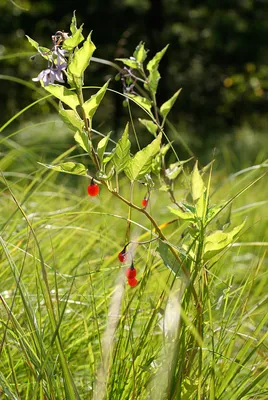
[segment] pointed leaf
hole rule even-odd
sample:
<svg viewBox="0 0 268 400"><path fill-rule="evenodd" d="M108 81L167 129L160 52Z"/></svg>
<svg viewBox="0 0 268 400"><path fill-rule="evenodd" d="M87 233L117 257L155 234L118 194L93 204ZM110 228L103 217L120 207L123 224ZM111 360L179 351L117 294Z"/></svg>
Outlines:
<svg viewBox="0 0 268 400"><path fill-rule="evenodd" d="M79 163L70 162L67 162L56 165L52 165L40 163L39 164L46 167L46 168L55 170L55 171L67 173L77 175L82 175L86 176L87 174L87 170L85 166L83 164Z"/></svg>
<svg viewBox="0 0 268 400"><path fill-rule="evenodd" d="M138 46L136 48L133 55L138 62L142 64L145 60L147 56L147 52L144 47L144 42L140 42Z"/></svg>
<svg viewBox="0 0 268 400"><path fill-rule="evenodd" d="M147 70L150 71L157 69L158 69L159 63L164 55L169 45L167 45L167 46L155 55L152 60L149 61L147 65Z"/></svg>
<svg viewBox="0 0 268 400"><path fill-rule="evenodd" d="M108 142L109 142L110 134L108 134L108 135L101 139L98 144L97 149L97 153L100 160L102 163L104 153L106 149Z"/></svg>
<svg viewBox="0 0 268 400"><path fill-rule="evenodd" d="M158 83L161 77L159 71L155 69L153 69L153 70L149 72L149 77L147 83L144 84L145 89L149 90L155 95L157 91L158 85Z"/></svg>
<svg viewBox="0 0 268 400"><path fill-rule="evenodd" d="M169 210L174 214L180 218L184 220L194 221L195 220L195 216L192 212L188 211L182 211L181 209L177 208L168 207Z"/></svg>
<svg viewBox="0 0 268 400"><path fill-rule="evenodd" d="M204 190L204 184L201 176L198 169L198 162L195 163L194 169L192 173L191 182L191 189L192 197L195 202L202 196L203 196Z"/></svg>
<svg viewBox="0 0 268 400"><path fill-rule="evenodd" d="M41 56L47 60L53 61L52 60L52 53L51 49L44 47L40 46L38 42L35 41L27 35L26 36L30 44L38 51Z"/></svg>
<svg viewBox="0 0 268 400"><path fill-rule="evenodd" d="M123 62L123 64L131 68L135 69L139 68L139 63L135 60L134 60L127 58L116 58L117 61L119 61Z"/></svg>
<svg viewBox="0 0 268 400"><path fill-rule="evenodd" d="M165 170L165 174L168 179L172 180L176 179L178 175L179 175L182 170L183 166L182 168L181 162L175 162L177 163L170 164L169 168Z"/></svg>
<svg viewBox="0 0 268 400"><path fill-rule="evenodd" d="M76 33L77 29L77 24L75 12L74 10L73 15L70 26L70 30L73 36Z"/></svg>
<svg viewBox="0 0 268 400"><path fill-rule="evenodd" d="M74 56L70 63L67 71L77 77L81 77L83 73L88 66L93 53L96 47L95 46L91 40L91 32L83 44L83 46L75 52Z"/></svg>
<svg viewBox="0 0 268 400"><path fill-rule="evenodd" d="M91 143L86 132L82 130L81 131L77 131L74 137L75 141L79 144L82 149L89 153L91 152Z"/></svg>
<svg viewBox="0 0 268 400"><path fill-rule="evenodd" d="M39 43L34 40L27 35L25 35L31 45L38 51L39 45Z"/></svg>
<svg viewBox="0 0 268 400"><path fill-rule="evenodd" d="M152 106L152 102L146 98L139 96L131 94L129 94L125 97L129 97L131 99L141 107L150 112Z"/></svg>
<svg viewBox="0 0 268 400"><path fill-rule="evenodd" d="M183 168L183 165L188 162L192 159L192 157L186 160L181 160L175 163L171 164L170 165L168 169L166 169L165 174L166 172L166 177L171 180L173 180L179 175Z"/></svg>
<svg viewBox="0 0 268 400"><path fill-rule="evenodd" d="M151 172L157 176L160 174L162 167L162 158L160 154L157 154L152 160L151 168Z"/></svg>
<svg viewBox="0 0 268 400"><path fill-rule="evenodd" d="M205 238L204 253L204 259L207 260L211 258L217 254L233 242L234 238L237 236L244 226L245 224L245 220L242 224L236 227L230 232L226 233L222 231L216 231L214 232L210 235Z"/></svg>
<svg viewBox="0 0 268 400"><path fill-rule="evenodd" d="M180 266L177 259L175 257L170 250L167 244L160 241L157 249L165 265L173 272L175 276L178 276L178 274L180 270Z"/></svg>
<svg viewBox="0 0 268 400"><path fill-rule="evenodd" d="M77 128L80 132L83 129L84 123L76 111L72 110L65 110L63 107L62 103L60 101L59 108L59 113L63 120L68 126L71 129L75 131L77 131Z"/></svg>
<svg viewBox="0 0 268 400"><path fill-rule="evenodd" d="M194 169L192 173L191 182L191 191L193 200L196 204L196 213L198 217L202 217L204 212L205 203L204 194L205 188L204 183L198 169L198 162L196 162Z"/></svg>
<svg viewBox="0 0 268 400"><path fill-rule="evenodd" d="M142 123L153 136L156 137L157 132L158 128L156 124L152 121L151 120L143 119L139 118L139 122Z"/></svg>
<svg viewBox="0 0 268 400"><path fill-rule="evenodd" d="M76 31L72 36L65 39L62 48L69 51L71 51L72 50L81 43L84 39L84 37L82 33L83 25L80 25L82 26L78 29Z"/></svg>
<svg viewBox="0 0 268 400"><path fill-rule="evenodd" d="M148 82L144 85L146 89L148 89L155 95L157 90L158 84L159 81L161 77L159 72L158 71L159 63L164 55L168 47L168 44L167 46L155 55L152 60L151 59L147 65L147 69L149 72Z"/></svg>
<svg viewBox="0 0 268 400"><path fill-rule="evenodd" d="M139 179L143 177L151 171L153 158L160 150L161 141L162 137L162 134L159 134L156 139L155 139L147 146L143 149L137 152L133 158L129 162L127 166L124 170L129 179L132 180Z"/></svg>
<svg viewBox="0 0 268 400"><path fill-rule="evenodd" d="M163 103L161 107L160 108L160 113L165 119L172 108L177 98L181 91L181 89L179 89L167 102Z"/></svg>
<svg viewBox="0 0 268 400"><path fill-rule="evenodd" d="M125 128L124 132L122 136L118 142L116 146L112 160L112 162L114 166L117 173L118 173L124 170L127 166L129 162L130 158L130 148L131 144L129 140L128 125L128 123Z"/></svg>
<svg viewBox="0 0 268 400"><path fill-rule="evenodd" d="M91 96L91 98L84 103L83 106L85 112L88 118L92 119L103 98L105 94L110 81L107 81L97 93Z"/></svg>
<svg viewBox="0 0 268 400"><path fill-rule="evenodd" d="M72 109L75 110L79 103L76 93L68 89L63 86L54 84L51 84L45 87L44 87L47 91L53 95L61 101L66 104Z"/></svg>

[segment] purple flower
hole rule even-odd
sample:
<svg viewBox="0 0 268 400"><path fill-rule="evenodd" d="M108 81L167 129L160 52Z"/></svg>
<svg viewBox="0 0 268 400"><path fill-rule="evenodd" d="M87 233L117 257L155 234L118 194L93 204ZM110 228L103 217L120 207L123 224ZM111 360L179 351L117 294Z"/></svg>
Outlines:
<svg viewBox="0 0 268 400"><path fill-rule="evenodd" d="M56 65L53 61L53 65L39 73L38 77L31 79L34 81L43 81L44 85L44 86L48 86L51 82L52 85L55 81L61 82L59 83L64 83L63 75L62 71L66 69L67 67L67 63L63 57L64 53L64 51L57 49L58 50L53 53L57 55L57 63Z"/></svg>

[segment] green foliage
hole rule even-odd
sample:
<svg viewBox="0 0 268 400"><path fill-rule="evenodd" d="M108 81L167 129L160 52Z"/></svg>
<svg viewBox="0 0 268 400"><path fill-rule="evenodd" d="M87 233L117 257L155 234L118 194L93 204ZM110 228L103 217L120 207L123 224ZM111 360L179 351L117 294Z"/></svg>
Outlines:
<svg viewBox="0 0 268 400"><path fill-rule="evenodd" d="M134 53L135 68L121 71L125 97L128 101L129 120L121 137L117 142L113 130L107 135L101 133L94 117L108 89L108 82L89 99L85 99L82 84L94 46L89 38L80 46L82 28L77 29L75 15L73 15L68 54L62 52L67 36L60 31L53 37L52 64L41 76L46 90L60 100L59 109L60 116L74 132L74 140L87 154L77 152L77 146L70 146L53 160L33 172L33 167L40 158L40 147L33 144L24 148L10 139L19 132L13 132L8 139L1 139L4 157L0 161L0 188L2 192L0 226L0 252L2 292L0 297L1 309L0 382L4 395L11 398L40 399L85 399L102 400L106 398L174 399L178 397L191 400L202 399L241 398L246 395L260 398L267 389L267 364L264 354L268 333L263 333L268 321L263 294L265 287L267 225L257 212L264 205L262 185L268 163L263 163L230 176L214 179L213 162L199 170L197 160L191 174L188 169L192 158L181 161L165 130L166 118L178 96L178 92L159 108L158 99L159 64L165 52L166 47L143 66L147 53L141 42ZM150 132L146 146L140 144L140 128L132 114L133 101L148 117L140 121ZM73 90L51 83L51 76L63 84L62 70ZM118 253L126 253L125 263L119 265ZM129 270L137 275L138 281L129 277ZM86 185L90 185L89 198L85 194ZM14 117L3 126L2 130L18 117ZM252 214L245 224L245 212ZM130 144L135 139L138 151ZM109 151L111 143L116 145Z"/></svg>
<svg viewBox="0 0 268 400"><path fill-rule="evenodd" d="M161 140L163 135L159 134L156 139L155 139L147 146L143 149L137 152L134 157L130 159L127 165L124 170L128 178L132 181L137 180L142 178L151 171L153 158L158 154L160 150Z"/></svg>
<svg viewBox="0 0 268 400"><path fill-rule="evenodd" d="M147 65L147 70L149 71L149 75L148 80L145 85L145 87L149 89L152 93L154 95L155 95L157 90L158 84L160 78L160 74L158 70L159 66L159 64L166 51L168 47L168 44L167 46L155 55L152 60L149 61Z"/></svg>
<svg viewBox="0 0 268 400"><path fill-rule="evenodd" d="M181 89L179 89L169 100L162 104L162 106L160 108L160 114L165 118L166 118L173 106L179 95L181 91Z"/></svg>
<svg viewBox="0 0 268 400"><path fill-rule="evenodd" d="M176 277L179 276L180 271L180 267L181 267L176 258L171 252L170 249L168 245L161 241L160 241L157 249L163 261L164 265L172 271L172 272Z"/></svg>
<svg viewBox="0 0 268 400"><path fill-rule="evenodd" d="M156 124L152 121L151 120L143 119L139 118L139 122L142 123L153 136L156 137L156 135L158 128Z"/></svg>
<svg viewBox="0 0 268 400"><path fill-rule="evenodd" d="M72 110L65 110L60 102L59 109L59 113L63 120L69 128L75 131L79 130L80 133L83 129L84 123L76 111Z"/></svg>
<svg viewBox="0 0 268 400"><path fill-rule="evenodd" d="M88 135L83 129L78 131L77 131L74 136L75 141L79 144L81 148L90 154L92 149L92 145L90 140L89 139Z"/></svg>
<svg viewBox="0 0 268 400"><path fill-rule="evenodd" d="M83 25L78 29L77 30L77 25L75 13L74 12L70 27L70 30L72 34L72 36L67 38L64 42L63 45L63 49L70 51L74 49L76 47L84 40L84 36L82 34Z"/></svg>
<svg viewBox="0 0 268 400"><path fill-rule="evenodd" d="M131 144L129 140L128 125L129 124L127 124L122 136L118 141L113 154L112 157L112 162L114 166L117 173L119 173L124 170L126 169L129 164L130 160L130 148Z"/></svg>
<svg viewBox="0 0 268 400"><path fill-rule="evenodd" d="M79 78L84 72L88 66L91 58L94 52L96 47L95 46L91 40L91 33L90 33L85 41L84 40L83 46L75 51L68 68L69 73Z"/></svg>
<svg viewBox="0 0 268 400"><path fill-rule="evenodd" d="M71 109L76 110L77 106L79 105L79 101L77 95L72 91L64 87L64 86L53 84L54 85L49 85L45 87L46 90L53 95L62 102L69 106Z"/></svg>
<svg viewBox="0 0 268 400"><path fill-rule="evenodd" d="M104 153L106 149L107 145L108 144L110 135L105 136L103 139L102 138L99 142L97 148L97 153L100 161L102 162L103 160Z"/></svg>
<svg viewBox="0 0 268 400"><path fill-rule="evenodd" d="M85 166L84 165L80 163L69 162L65 162L57 165L51 165L39 163L42 165L46 167L47 168L60 172L77 175L87 175L87 171Z"/></svg>
<svg viewBox="0 0 268 400"><path fill-rule="evenodd" d="M138 105L142 108L146 110L146 111L150 113L152 105L152 102L146 98L139 96L131 94L128 94L128 97L131 99Z"/></svg>
<svg viewBox="0 0 268 400"><path fill-rule="evenodd" d="M109 84L109 81L103 85L103 86L96 94L91 96L88 100L84 102L83 107L84 110L86 114L87 118L92 119L102 100L106 92L107 88Z"/></svg>

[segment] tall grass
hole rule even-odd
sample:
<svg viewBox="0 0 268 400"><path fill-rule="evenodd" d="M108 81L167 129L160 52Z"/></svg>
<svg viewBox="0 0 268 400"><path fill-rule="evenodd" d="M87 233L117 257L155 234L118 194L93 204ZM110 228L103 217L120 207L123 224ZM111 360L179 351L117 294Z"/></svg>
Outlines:
<svg viewBox="0 0 268 400"><path fill-rule="evenodd" d="M216 204L234 197L246 187L249 188L233 201L231 212L220 216L222 224L230 219L236 226L247 219L243 234L217 257L212 267L203 272L189 271L196 275L194 284L201 294L206 308L200 308L199 321L196 315L197 305L187 291L183 291L183 276L176 277L165 265L156 250L157 246L155 241L135 247L135 263L140 283L136 288L127 287L123 268L116 257L123 247L128 213L128 208L103 189L98 198L90 199L85 195L87 180L78 176L75 183L66 176L42 168L35 162L40 161L39 146L34 144L25 147L13 138L7 139L1 138L0 217L1 234L0 271L1 280L0 307L0 387L2 397L10 399L157 399L266 399L268 395L268 367L267 358L268 334L267 289L268 285L267 262L268 229L267 222L267 177L250 186L267 168L267 163L229 175L222 169L213 172L211 187L211 202ZM170 242L182 249L188 224L179 220L168 224L174 217L163 204L168 204L168 194L154 191L150 199L151 212ZM138 212L132 211L133 240L148 242L153 236L150 225ZM186 199L188 191L187 170L176 190L177 198ZM73 146L62 157L67 158L75 155ZM134 191L134 202L141 202L140 191Z"/></svg>

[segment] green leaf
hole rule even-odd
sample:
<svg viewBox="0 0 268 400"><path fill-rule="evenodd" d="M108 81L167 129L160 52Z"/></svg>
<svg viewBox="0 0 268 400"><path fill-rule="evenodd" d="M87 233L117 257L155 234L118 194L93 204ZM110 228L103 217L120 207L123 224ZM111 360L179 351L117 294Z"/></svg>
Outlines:
<svg viewBox="0 0 268 400"><path fill-rule="evenodd" d="M151 120L143 119L139 118L139 122L144 125L151 134L155 137L156 137L157 132L158 128L156 124L152 121Z"/></svg>
<svg viewBox="0 0 268 400"><path fill-rule="evenodd" d="M34 40L27 35L25 35L31 45L38 51L39 45L39 43Z"/></svg>
<svg viewBox="0 0 268 400"><path fill-rule="evenodd" d="M184 211L178 208L176 208L168 207L169 210L174 214L180 218L184 220L194 221L195 220L195 216L192 212L188 211Z"/></svg>
<svg viewBox="0 0 268 400"><path fill-rule="evenodd" d="M162 134L159 134L156 139L155 139L147 146L143 149L137 152L134 157L130 160L128 164L124 170L127 176L131 180L140 179L150 172L152 167L152 161L155 155L159 153L161 144Z"/></svg>
<svg viewBox="0 0 268 400"><path fill-rule="evenodd" d="M87 170L85 166L83 164L79 163L70 162L67 162L56 165L52 165L40 163L39 164L46 167L46 168L50 169L60 172L62 172L77 175L82 175L86 176L87 174Z"/></svg>
<svg viewBox="0 0 268 400"><path fill-rule="evenodd" d="M171 180L174 180L179 175L183 168L183 165L188 162L192 159L192 157L186 160L181 161L181 160L175 163L171 164L170 165L168 169L166 169L165 174L166 172L166 177Z"/></svg>
<svg viewBox="0 0 268 400"><path fill-rule="evenodd" d="M202 217L204 212L205 203L204 194L205 188L204 183L198 169L198 162L195 163L194 169L192 173L191 182L191 192L193 200L196 204L196 213L198 217Z"/></svg>
<svg viewBox="0 0 268 400"><path fill-rule="evenodd" d="M180 270L180 266L178 262L178 261L170 250L168 245L167 244L162 242L163 241L159 241L158 249L157 249L165 265L173 272L175 276L178 276L178 274Z"/></svg>
<svg viewBox="0 0 268 400"><path fill-rule="evenodd" d="M27 35L26 36L30 44L38 51L41 56L47 60L53 61L52 60L52 53L51 49L45 47L41 47L38 42L37 42L32 39Z"/></svg>
<svg viewBox="0 0 268 400"><path fill-rule="evenodd" d="M128 58L116 58L117 61L120 61L124 63L124 65L128 66L129 67L134 69L138 69L139 68L139 64L136 60L132 60Z"/></svg>
<svg viewBox="0 0 268 400"><path fill-rule="evenodd" d="M114 174L115 170L113 166L112 167L108 173L106 173L102 171L98 171L97 174L96 173L98 179L105 180L110 180Z"/></svg>
<svg viewBox="0 0 268 400"><path fill-rule="evenodd" d="M198 169L198 162L196 162L192 173L191 182L191 189L192 197L195 203L201 196L203 196L204 190L204 184L201 176Z"/></svg>
<svg viewBox="0 0 268 400"><path fill-rule="evenodd" d="M147 69L148 71L152 71L158 69L159 64L167 49L169 45L167 45L167 46L155 55L152 60L149 61L147 65Z"/></svg>
<svg viewBox="0 0 268 400"><path fill-rule="evenodd" d="M97 153L100 160L102 163L104 153L106 149L108 142L109 142L110 134L108 134L108 135L101 139L98 144L97 149Z"/></svg>
<svg viewBox="0 0 268 400"><path fill-rule="evenodd" d="M146 98L137 95L129 94L125 97L127 97L131 99L142 108L150 112L152 106L152 102Z"/></svg>
<svg viewBox="0 0 268 400"><path fill-rule="evenodd" d="M60 101L59 108L59 113L63 120L69 128L75 131L77 131L77 129L80 131L82 131L84 124L84 123L76 111L72 110L65 110L63 107L62 103Z"/></svg>
<svg viewBox="0 0 268 400"><path fill-rule="evenodd" d="M111 152L105 156L103 160L103 164L107 164L112 159L114 155L114 151ZM113 150L115 150L114 148Z"/></svg>
<svg viewBox="0 0 268 400"><path fill-rule="evenodd" d="M129 124L127 124L124 131L122 136L119 140L117 144L113 155L112 162L114 166L117 173L118 173L124 170L128 165L130 158L130 148L131 144L129 140L128 125Z"/></svg>
<svg viewBox="0 0 268 400"><path fill-rule="evenodd" d="M86 114L89 119L92 119L103 98L105 94L110 81L107 81L97 93L91 96L91 98L84 103L83 106L84 110Z"/></svg>
<svg viewBox="0 0 268 400"><path fill-rule="evenodd" d="M78 29L76 31L73 35L65 40L64 41L62 48L69 51L73 50L76 47L84 40L84 37L82 33L83 25L80 25L82 26Z"/></svg>
<svg viewBox="0 0 268 400"><path fill-rule="evenodd" d="M91 152L91 143L86 132L82 130L83 131L77 131L74 137L75 141L79 144L82 149L89 153Z"/></svg>
<svg viewBox="0 0 268 400"><path fill-rule="evenodd" d="M162 106L160 108L160 113L165 119L172 108L177 98L181 91L181 89L179 89L169 100L162 104Z"/></svg>
<svg viewBox="0 0 268 400"><path fill-rule="evenodd" d="M216 231L214 232L210 235L205 238L204 249L204 259L207 260L211 258L217 254L233 242L234 238L237 236L244 226L245 224L245 220L242 224L236 227L230 232L226 233L222 231Z"/></svg>
<svg viewBox="0 0 268 400"><path fill-rule="evenodd" d="M70 63L67 71L77 77L81 77L83 73L88 66L93 53L96 47L95 46L91 40L91 33L90 33L87 38L84 42L82 47L76 51L73 58Z"/></svg>
<svg viewBox="0 0 268 400"><path fill-rule="evenodd" d="M138 62L142 64L145 60L147 56L147 52L144 47L144 42L140 42L138 46L136 48L133 55Z"/></svg>
<svg viewBox="0 0 268 400"><path fill-rule="evenodd" d="M165 170L165 174L168 179L172 180L176 179L178 175L179 175L183 168L181 163L180 161L172 164L170 164L169 168Z"/></svg>
<svg viewBox="0 0 268 400"><path fill-rule="evenodd" d="M151 166L151 172L157 176L160 174L162 167L162 158L160 154L158 154L153 158Z"/></svg>
<svg viewBox="0 0 268 400"><path fill-rule="evenodd" d="M159 64L166 51L168 47L168 44L167 46L155 55L152 60L151 59L147 65L147 70L149 71L149 75L147 84L144 85L146 89L149 89L155 95L157 90L158 84L159 81L161 76L160 75L158 71Z"/></svg>
<svg viewBox="0 0 268 400"><path fill-rule="evenodd" d="M61 85L51 84L43 88L47 91L53 95L61 101L66 104L72 109L75 110L78 105L79 105L79 101L77 96L76 93L68 89Z"/></svg>
<svg viewBox="0 0 268 400"><path fill-rule="evenodd" d="M76 33L77 29L77 24L75 12L74 10L73 15L70 26L70 30L73 36Z"/></svg>
<svg viewBox="0 0 268 400"><path fill-rule="evenodd" d="M159 70L153 70L149 72L149 75L148 82L144 84L145 89L149 90L155 95L157 91L158 85L158 83L161 77L159 72L157 71Z"/></svg>

